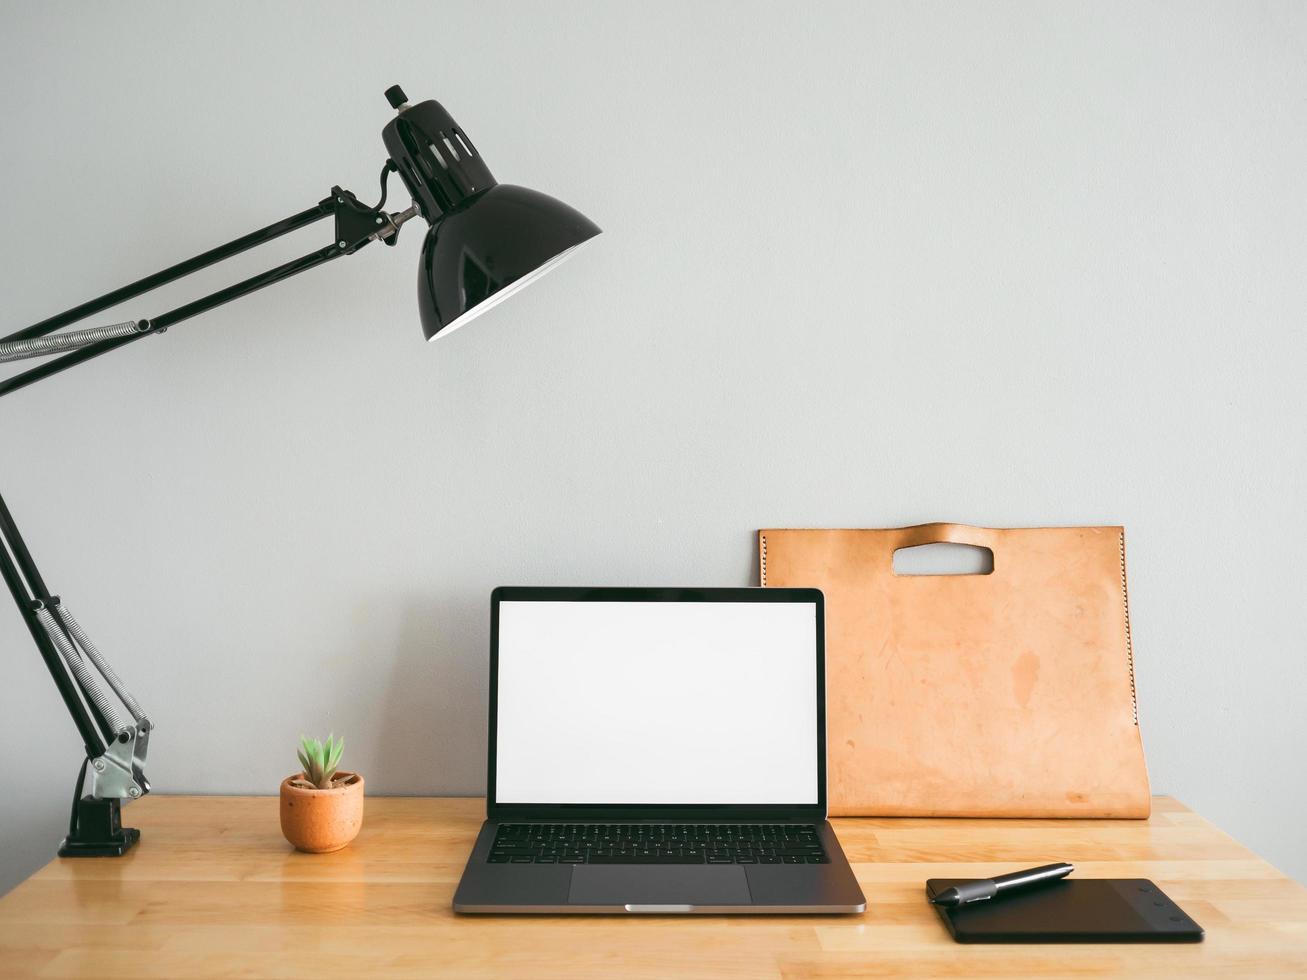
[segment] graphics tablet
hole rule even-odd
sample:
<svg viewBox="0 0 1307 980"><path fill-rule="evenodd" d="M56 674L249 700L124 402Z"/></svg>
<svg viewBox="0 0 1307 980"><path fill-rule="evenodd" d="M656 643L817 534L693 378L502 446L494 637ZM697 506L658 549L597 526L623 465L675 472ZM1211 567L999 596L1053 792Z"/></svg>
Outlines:
<svg viewBox="0 0 1307 980"><path fill-rule="evenodd" d="M954 908L934 907L957 942L965 943L1082 943L1195 942L1202 940L1204 930L1148 879L1065 879L1004 897ZM925 885L928 898L960 883L959 879L929 879Z"/></svg>

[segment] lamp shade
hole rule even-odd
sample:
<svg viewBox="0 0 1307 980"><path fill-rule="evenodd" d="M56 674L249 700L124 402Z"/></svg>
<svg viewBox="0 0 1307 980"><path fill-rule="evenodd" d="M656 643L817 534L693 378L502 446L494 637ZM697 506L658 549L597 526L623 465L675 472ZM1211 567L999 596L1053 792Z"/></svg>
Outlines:
<svg viewBox="0 0 1307 980"><path fill-rule="evenodd" d="M459 327L555 266L575 248L601 232L585 215L547 195L519 186L498 183L467 134L440 104L430 99L410 106L401 88L394 86L386 94L397 114L382 131L391 164L404 181L430 228L423 245L419 274L419 307L423 329L428 341Z"/></svg>
<svg viewBox="0 0 1307 980"><path fill-rule="evenodd" d="M423 245L419 270L418 299L422 327L427 340L456 329L557 265L582 244L600 233L600 228L581 213L549 195L511 184L496 184L450 211L444 213L430 226Z"/></svg>

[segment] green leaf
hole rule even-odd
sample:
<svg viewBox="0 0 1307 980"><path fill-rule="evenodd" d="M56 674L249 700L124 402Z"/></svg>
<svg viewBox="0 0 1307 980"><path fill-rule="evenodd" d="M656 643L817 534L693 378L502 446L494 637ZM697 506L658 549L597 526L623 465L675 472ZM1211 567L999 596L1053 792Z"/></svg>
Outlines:
<svg viewBox="0 0 1307 980"><path fill-rule="evenodd" d="M333 732L325 741L301 735L299 749L297 755L308 780L319 788L328 789L337 771L343 752L344 738L336 739Z"/></svg>

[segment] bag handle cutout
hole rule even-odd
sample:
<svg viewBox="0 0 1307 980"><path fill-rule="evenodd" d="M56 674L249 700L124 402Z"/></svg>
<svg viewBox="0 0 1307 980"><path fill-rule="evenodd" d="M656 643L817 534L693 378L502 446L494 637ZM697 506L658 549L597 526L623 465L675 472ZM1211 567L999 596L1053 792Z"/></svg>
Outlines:
<svg viewBox="0 0 1307 980"><path fill-rule="evenodd" d="M898 529L892 556L892 570L896 576L927 576L988 575L994 571L994 553L989 544L995 540L992 529L945 523L933 523Z"/></svg>

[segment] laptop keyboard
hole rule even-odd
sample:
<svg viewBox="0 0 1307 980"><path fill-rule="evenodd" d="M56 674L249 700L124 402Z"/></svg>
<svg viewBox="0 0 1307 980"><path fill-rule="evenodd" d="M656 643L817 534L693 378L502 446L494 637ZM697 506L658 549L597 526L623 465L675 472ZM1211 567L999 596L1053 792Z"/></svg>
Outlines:
<svg viewBox="0 0 1307 980"><path fill-rule="evenodd" d="M487 862L492 863L546 864L821 864L829 862L813 825L767 824L547 824L500 824Z"/></svg>

